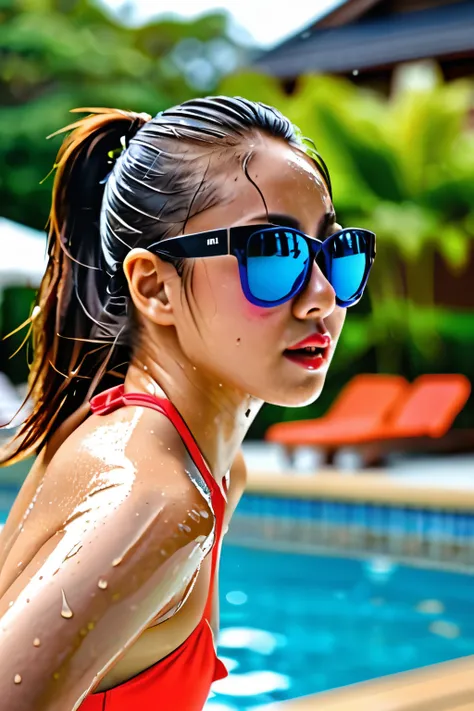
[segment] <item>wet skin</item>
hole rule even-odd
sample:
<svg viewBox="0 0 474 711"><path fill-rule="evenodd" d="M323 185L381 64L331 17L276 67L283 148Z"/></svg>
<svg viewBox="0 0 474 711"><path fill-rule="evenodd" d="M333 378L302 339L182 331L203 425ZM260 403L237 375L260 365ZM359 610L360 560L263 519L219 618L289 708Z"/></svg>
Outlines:
<svg viewBox="0 0 474 711"><path fill-rule="evenodd" d="M38 460L21 491L0 538L0 693L5 707L23 711L67 711L77 708L87 692L114 687L166 656L189 636L202 616L209 583L214 518L211 506L188 475L193 464L172 424L160 414L147 408L128 407L102 417L89 414L86 405L58 431ZM335 305L334 291L316 266L305 290L291 301L271 309L257 308L244 299L234 256L188 261L181 277L172 265L144 250L132 250L124 265L138 323L137 347L125 381L126 390L168 396L185 418L217 482L231 469L226 526L245 486L245 470L239 446L264 401L296 407L316 400L323 386L327 367L309 372L284 358L283 350L313 333L329 333L334 351L346 312ZM249 164L249 175L263 194L269 213L287 214L299 223L303 231L314 236L332 207L324 182L310 160L280 140L257 137L253 142L254 154ZM185 233L233 225L265 223L266 210L260 194L239 168L221 175L221 204L189 219Z"/></svg>

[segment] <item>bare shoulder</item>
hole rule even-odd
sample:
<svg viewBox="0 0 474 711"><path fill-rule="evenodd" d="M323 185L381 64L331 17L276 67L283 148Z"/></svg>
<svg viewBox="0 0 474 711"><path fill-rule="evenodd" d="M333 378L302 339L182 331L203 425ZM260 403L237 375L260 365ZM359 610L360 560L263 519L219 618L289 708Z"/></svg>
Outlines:
<svg viewBox="0 0 474 711"><path fill-rule="evenodd" d="M45 539L36 538L36 550L22 561L18 574L0 601L0 663L2 670L0 693L9 707L21 711L59 711L74 707L103 678L118 657L125 653L150 623L164 613L170 601L180 595L209 550L213 537L214 521L210 505L204 494L188 475L185 448L173 426L159 413L131 407L107 416L89 418L60 447L47 467L42 490L29 516L38 525L38 515L53 508L56 519ZM32 667L29 656L32 637L41 641L41 655ZM15 674L28 680L28 684L12 685Z"/></svg>
<svg viewBox="0 0 474 711"><path fill-rule="evenodd" d="M168 514L155 522L157 527L166 519L172 528L173 522L187 526L193 511L200 511L198 537L209 537L213 532L214 519L210 502L205 495L206 487L188 475L192 463L179 435L166 417L150 409L127 407L105 416L90 416L61 444L48 463L36 491L28 491L29 499L21 502L25 513L16 520L11 519L11 544L5 552L0 578L0 597L9 589L22 570L49 541L76 519L84 522L80 535L87 533L90 526L107 526L110 521L119 519L125 536L134 537L151 511L167 510ZM166 526L160 533L166 535ZM196 522L191 525L194 531Z"/></svg>
<svg viewBox="0 0 474 711"><path fill-rule="evenodd" d="M189 476L190 459L181 437L167 417L149 408L130 406L103 416L92 415L72 433L55 454L48 467L45 485L55 490L67 488L69 498L97 495L99 488L107 487L116 489L116 494L110 495L114 500L121 490L134 491L135 499L141 495L186 499L190 504L202 499L202 495ZM114 472L112 481L110 474Z"/></svg>

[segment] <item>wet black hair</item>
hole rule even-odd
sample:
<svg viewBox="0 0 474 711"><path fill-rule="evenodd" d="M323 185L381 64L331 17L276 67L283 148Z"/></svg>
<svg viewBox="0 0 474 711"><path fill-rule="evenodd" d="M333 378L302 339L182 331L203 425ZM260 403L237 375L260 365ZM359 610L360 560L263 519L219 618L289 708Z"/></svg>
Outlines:
<svg viewBox="0 0 474 711"><path fill-rule="evenodd" d="M48 263L31 318L34 352L29 381L29 394L33 408L8 448L0 456L0 463L7 464L39 450L54 430L87 399L123 378L130 361L132 345L130 300L122 264L129 251L184 232L189 218L219 203L219 181L215 179L229 161L239 163L249 179L247 168L253 154L249 139L257 133L279 138L302 150L314 160L331 194L331 184L328 169L315 147L289 120L273 107L238 97L217 96L190 100L159 113L153 118L146 114L103 108L74 110L88 115L58 132L68 132L57 156L49 222Z"/></svg>

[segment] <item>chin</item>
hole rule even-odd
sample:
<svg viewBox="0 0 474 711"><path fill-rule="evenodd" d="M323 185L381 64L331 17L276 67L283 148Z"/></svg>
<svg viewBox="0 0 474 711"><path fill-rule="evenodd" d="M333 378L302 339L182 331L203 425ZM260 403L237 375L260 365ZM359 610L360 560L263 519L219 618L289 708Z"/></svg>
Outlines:
<svg viewBox="0 0 474 711"><path fill-rule="evenodd" d="M274 393L267 398L264 398L266 403L283 407L299 408L304 407L313 403L319 398L323 388L325 380L325 376L321 374L310 383L285 390L284 392Z"/></svg>

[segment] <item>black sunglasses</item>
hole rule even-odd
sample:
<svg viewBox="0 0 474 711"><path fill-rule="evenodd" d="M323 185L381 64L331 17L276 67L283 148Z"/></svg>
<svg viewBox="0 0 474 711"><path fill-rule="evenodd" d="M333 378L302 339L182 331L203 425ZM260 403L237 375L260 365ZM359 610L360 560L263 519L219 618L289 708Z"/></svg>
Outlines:
<svg viewBox="0 0 474 711"><path fill-rule="evenodd" d="M298 230L274 225L264 224L223 228L164 239L149 246L150 251L173 259L210 257L232 255L237 258L242 289L247 299L253 304L264 307L277 306L291 299L304 289L311 275L312 266L315 261L335 291L338 306L349 307L358 302L362 296L376 252L376 238L373 232L359 228L342 229L321 241Z"/></svg>

